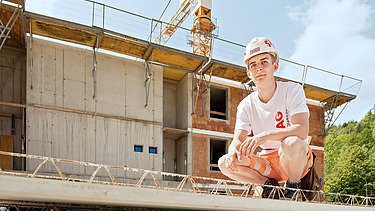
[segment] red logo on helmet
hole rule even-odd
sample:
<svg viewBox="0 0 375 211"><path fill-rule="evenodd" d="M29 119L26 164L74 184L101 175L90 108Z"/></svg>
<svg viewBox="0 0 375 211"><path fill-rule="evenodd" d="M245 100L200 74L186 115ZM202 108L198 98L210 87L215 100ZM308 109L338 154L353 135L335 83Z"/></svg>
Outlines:
<svg viewBox="0 0 375 211"><path fill-rule="evenodd" d="M267 39L265 39L264 42L268 47L272 47L273 45L271 41Z"/></svg>
<svg viewBox="0 0 375 211"><path fill-rule="evenodd" d="M255 53L259 51L260 51L260 47L259 47L252 49L249 53L250 55Z"/></svg>

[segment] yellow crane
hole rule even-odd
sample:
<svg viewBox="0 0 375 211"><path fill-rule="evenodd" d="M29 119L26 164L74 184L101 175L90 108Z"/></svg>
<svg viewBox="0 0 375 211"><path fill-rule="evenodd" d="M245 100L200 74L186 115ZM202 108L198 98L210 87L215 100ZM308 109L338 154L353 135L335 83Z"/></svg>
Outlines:
<svg viewBox="0 0 375 211"><path fill-rule="evenodd" d="M190 14L194 14L194 23L191 32L193 36L191 42L193 53L205 56L210 57L212 52L212 33L216 27L214 23L212 22L211 17L212 0L182 0L178 9L174 14L170 20L167 25L160 34L155 40L156 43L164 45L171 37L174 34L178 27L182 25L182 24L189 15Z"/></svg>

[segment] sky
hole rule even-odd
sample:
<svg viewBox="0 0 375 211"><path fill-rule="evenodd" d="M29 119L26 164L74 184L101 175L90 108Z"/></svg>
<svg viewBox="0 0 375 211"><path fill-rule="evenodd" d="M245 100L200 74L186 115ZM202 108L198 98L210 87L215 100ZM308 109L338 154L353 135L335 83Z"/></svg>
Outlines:
<svg viewBox="0 0 375 211"><path fill-rule="evenodd" d="M362 82L357 98L350 102L337 119L336 124L340 124L351 120L359 121L375 105L375 74L373 70L375 66L375 13L375 0L285 0L281 1L269 0L257 1L253 0L219 1L213 0L212 5L212 15L218 26L217 34L220 38L244 45L256 36L266 36L271 40L278 50L281 57L306 65L320 68L338 74L338 76L308 69L307 79L329 88L336 89L340 86L341 75L349 76L363 81ZM26 6L27 10L89 25L93 24L99 26L103 24L101 16L103 10L97 3L94 7L95 14L92 22L92 3L81 0L26 0ZM105 27L123 33L147 39L150 31L150 21L146 19L113 10L107 8L106 13ZM169 0L97 0L103 3L123 10L158 20ZM240 64L244 50L242 46L230 45L219 41L214 43L214 57L222 60ZM186 43L190 38L187 32L179 29L167 44L191 52L191 48ZM172 0L161 20L167 23L179 5L179 0ZM358 82L349 78L345 78L341 89L356 94L356 86L348 88ZM278 71L280 75L291 76L295 73L293 67L285 66ZM184 21L183 26L189 29L193 23L193 19L191 15ZM336 111L336 116L341 109L340 107ZM155 39L158 33L153 33ZM161 29L157 26L154 31Z"/></svg>

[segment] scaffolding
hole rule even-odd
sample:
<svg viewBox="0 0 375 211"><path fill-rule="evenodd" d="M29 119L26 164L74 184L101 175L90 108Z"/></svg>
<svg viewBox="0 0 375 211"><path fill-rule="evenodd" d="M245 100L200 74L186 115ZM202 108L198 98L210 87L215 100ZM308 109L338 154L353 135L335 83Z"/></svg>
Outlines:
<svg viewBox="0 0 375 211"><path fill-rule="evenodd" d="M0 8L6 10L11 13L10 17L9 19L4 21L0 19L0 50L1 50L7 39L11 39L10 33L12 30L21 13L23 9L23 2L21 1L18 2L18 4L10 4L15 7L14 8L7 5L4 3L9 3L2 0L0 0Z"/></svg>
<svg viewBox="0 0 375 211"><path fill-rule="evenodd" d="M139 169L123 166L113 166L80 161L40 156L0 151L0 155L4 156L19 157L36 164L36 168L27 172L19 172L6 170L0 168L0 175L5 175L15 177L37 178L42 179L64 181L71 182L72 185L85 183L127 187L133 187L141 189L155 189L182 192L196 193L199 198L201 194L216 195L221 195L233 197L248 198L261 198L262 185L258 184L238 182L230 180L216 179L204 177L169 173L149 170ZM309 190L292 189L296 191L292 198L286 198L283 193L288 188L277 186L268 186L273 189L269 197L281 200L296 201L307 203L320 203L351 206L375 207L375 197L369 197ZM88 169L89 175L67 175L61 169L73 166L77 166ZM112 172L122 172L126 175L132 172L132 177L137 179L116 178ZM164 183L162 179L164 176L173 177L179 182L173 183ZM48 164L51 168L45 168ZM99 176L99 172L104 173Z"/></svg>

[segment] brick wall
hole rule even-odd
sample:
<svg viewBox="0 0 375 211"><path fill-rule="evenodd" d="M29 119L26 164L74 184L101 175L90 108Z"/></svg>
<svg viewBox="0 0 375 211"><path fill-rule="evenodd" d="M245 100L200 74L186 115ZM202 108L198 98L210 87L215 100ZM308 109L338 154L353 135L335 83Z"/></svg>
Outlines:
<svg viewBox="0 0 375 211"><path fill-rule="evenodd" d="M235 124L237 107L241 100L248 95L248 91L241 89L233 87L225 87L229 89L227 94L229 102L228 105L228 110L229 116L228 120L223 120L211 118L209 114L210 110L209 103L209 90L205 93L203 115L202 114L202 101L201 94L198 98L195 111L192 117L192 127L201 129L221 132L228 133L233 133ZM192 167L192 173L193 175L209 177L216 178L222 178L229 179L219 172L209 170L209 136L197 134L193 134L192 139L193 162Z"/></svg>
<svg viewBox="0 0 375 211"><path fill-rule="evenodd" d="M211 118L209 114L210 110L209 103L209 90L205 93L204 102L205 102L203 116L202 113L202 101L201 97L198 98L196 106L195 112L192 117L192 124L193 128L197 128L202 129L222 132L229 133L233 133L235 124L237 107L240 102L248 93L247 91L239 88L229 87L228 90L228 99L229 101L228 106L229 112L228 120L223 120Z"/></svg>
<svg viewBox="0 0 375 211"><path fill-rule="evenodd" d="M316 106L312 105L308 105L310 113L309 126L309 135L313 137L312 138L311 145L320 146L324 146L324 122L323 124L324 117L324 113L321 107Z"/></svg>
<svg viewBox="0 0 375 211"><path fill-rule="evenodd" d="M193 138L193 162L192 175L197 176L202 176L207 177L214 178L229 179L218 171L210 171L209 168L209 136L197 134L194 134L192 138Z"/></svg>
<svg viewBox="0 0 375 211"><path fill-rule="evenodd" d="M308 105L310 113L309 126L309 135L312 136L312 140L310 144L311 145L317 146L324 147L324 113L321 107L312 105ZM315 169L319 177L324 178L324 151L317 150L313 150L316 156L315 165Z"/></svg>

